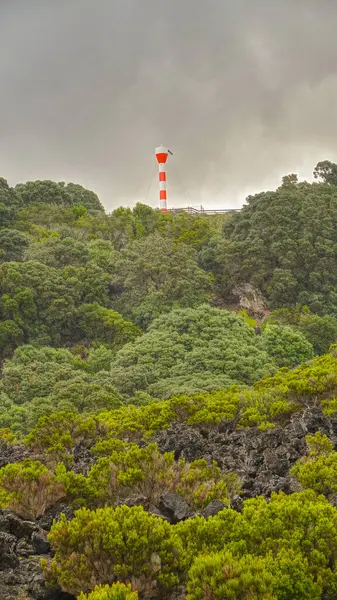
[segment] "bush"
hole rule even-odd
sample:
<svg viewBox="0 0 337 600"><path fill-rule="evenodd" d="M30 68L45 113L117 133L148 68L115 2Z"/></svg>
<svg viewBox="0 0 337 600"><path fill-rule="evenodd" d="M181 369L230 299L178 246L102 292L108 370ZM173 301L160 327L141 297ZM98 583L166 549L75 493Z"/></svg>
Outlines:
<svg viewBox="0 0 337 600"><path fill-rule="evenodd" d="M185 568L191 567L196 556L222 552L224 548L237 556L254 555L261 558L274 561L269 570L277 574L278 598L285 600L290 598L298 600L320 598L318 591L322 587L324 598L336 598L337 580L335 557L337 553L337 510L322 496L318 496L311 490L295 493L288 496L283 493L272 494L270 501L260 497L245 501L242 514L227 508L208 520L199 517L174 525L174 530L181 538L184 549Z"/></svg>
<svg viewBox="0 0 337 600"><path fill-rule="evenodd" d="M111 505L134 493L146 496L149 504L156 502L160 495L171 488L174 474L174 453L160 454L156 444L151 444L144 448L140 448L135 444L125 445L123 449L113 451L110 456L99 459L91 469L88 476L92 488L96 492L98 501L101 505L107 503Z"/></svg>
<svg viewBox="0 0 337 600"><path fill-rule="evenodd" d="M229 496L239 491L238 479L235 474L222 475L220 470L215 462L210 465L203 459L189 463L184 460L175 462L173 452L161 454L156 444L151 444L141 449L135 444L124 444L121 448L119 440L118 447L109 456L99 459L91 469L88 476L89 486L94 492L100 505L107 503L111 505L133 494L146 496L148 505L155 504L163 493L170 491L174 491L181 495L187 502L197 507L204 507L212 500L218 498L229 504Z"/></svg>
<svg viewBox="0 0 337 600"><path fill-rule="evenodd" d="M190 395L224 388L234 384L250 384L261 377L276 372L276 363L263 347L262 336L257 336L253 329L240 317L228 311L212 308L206 304L196 308L173 310L168 314L154 320L146 333L132 343L126 344L117 354L111 366L111 375L118 391L126 396L132 396L138 391L145 391L154 397L167 399L173 395L186 394ZM303 344L310 346L307 341L303 337Z"/></svg>
<svg viewBox="0 0 337 600"><path fill-rule="evenodd" d="M333 444L327 437L318 432L315 435L306 437L308 451L308 455L301 458L290 471L291 476L297 479L303 489L311 489L318 493L323 493L327 495L337 492L337 452L333 452Z"/></svg>
<svg viewBox="0 0 337 600"><path fill-rule="evenodd" d="M83 417L77 414L69 412L62 412L58 413L54 413L49 416L40 418L37 425L26 438L25 442L30 450L40 455L45 461L54 466L60 461L64 461L68 464L72 464L72 451L75 445L86 440L94 440L97 434L97 427L94 418L88 417Z"/></svg>
<svg viewBox="0 0 337 600"><path fill-rule="evenodd" d="M187 600L248 600L252 598L256 600L276 600L276 596L273 594L274 582L273 574L266 568L266 560L248 554L241 558L235 558L230 552L226 551L221 553L198 557L189 572L187 587L188 592Z"/></svg>
<svg viewBox="0 0 337 600"><path fill-rule="evenodd" d="M273 358L278 367L288 367L292 368L314 357L313 347L301 332L296 330L288 326L269 325L265 327L262 336L263 346L269 356Z"/></svg>
<svg viewBox="0 0 337 600"><path fill-rule="evenodd" d="M97 586L92 592L87 595L83 593L81 593L77 600L138 600L138 593L132 591L131 585L125 585L118 582L110 586L109 585L103 586Z"/></svg>
<svg viewBox="0 0 337 600"><path fill-rule="evenodd" d="M52 545L54 556L49 566L44 562L43 567L48 579L53 582L57 581L63 590L77 596L82 591L87 594L97 585L111 585L118 580L124 583L132 582L139 591L155 591L158 585L167 589L178 584L181 573L181 564L182 546L181 541L170 525L160 518L149 514L140 507L130 508L124 505L116 508L104 508L93 511L83 508L76 512L73 520L68 523L64 514L58 523L54 523L49 536Z"/></svg>
<svg viewBox="0 0 337 600"><path fill-rule="evenodd" d="M21 463L10 464L0 469L0 507L5 508L9 508L24 518L37 518L43 514L47 508L66 496L66 492L64 487L50 471L44 465L37 461L32 461L27 459Z"/></svg>

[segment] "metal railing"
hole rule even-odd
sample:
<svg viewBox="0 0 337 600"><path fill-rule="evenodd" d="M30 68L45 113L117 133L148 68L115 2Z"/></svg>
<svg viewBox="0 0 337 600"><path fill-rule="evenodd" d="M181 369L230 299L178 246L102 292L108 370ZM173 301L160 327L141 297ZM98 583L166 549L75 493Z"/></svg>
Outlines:
<svg viewBox="0 0 337 600"><path fill-rule="evenodd" d="M205 209L201 206L197 208L198 207L187 206L189 207L178 208L174 208L168 209L168 212L170 212L175 214L183 212L186 212L192 214L201 214L212 215L236 212L240 211L242 209L235 208L237 209L232 209L228 208L224 209L215 209L211 210L209 209Z"/></svg>

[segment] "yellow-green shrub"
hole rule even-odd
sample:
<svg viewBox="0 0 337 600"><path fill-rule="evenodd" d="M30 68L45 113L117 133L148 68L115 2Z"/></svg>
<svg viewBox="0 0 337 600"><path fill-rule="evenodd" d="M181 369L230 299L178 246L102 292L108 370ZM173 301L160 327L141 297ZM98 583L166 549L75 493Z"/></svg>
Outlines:
<svg viewBox="0 0 337 600"><path fill-rule="evenodd" d="M199 507L204 507L212 500L218 498L229 504L229 498L239 490L238 477L234 474L223 475L215 461L210 465L203 459L189 463L184 460L175 462L173 452L161 454L156 444L150 444L142 449L135 444L124 444L122 448L118 443L118 450L113 452L107 457L100 458L91 469L88 476L90 490L94 492L98 505L113 504L133 494L145 496L149 505L157 502L162 494L169 491L177 492L189 503Z"/></svg>
<svg viewBox="0 0 337 600"><path fill-rule="evenodd" d="M187 600L247 600L251 599L258 600L278 600L274 592L274 578L266 566L266 560L248 554L242 558L234 557L230 552L226 551L221 553L198 557L189 572L187 587L188 592Z"/></svg>
<svg viewBox="0 0 337 600"><path fill-rule="evenodd" d="M48 416L40 418L36 426L26 438L25 442L27 447L33 452L39 455L43 461L54 467L58 462L63 461L70 466L72 463L72 457L71 450L75 445L84 440L94 440L98 435L97 424L94 418L82 416L71 412L62 412L58 413L54 413Z"/></svg>
<svg viewBox="0 0 337 600"><path fill-rule="evenodd" d="M322 587L320 582L315 582L308 568L308 562L302 555L291 550L282 550L273 557L269 555L264 558L249 553L239 557L226 550L221 552L197 557L189 572L187 586L188 593L187 600L268 600L320 600L322 596Z"/></svg>
<svg viewBox="0 0 337 600"><path fill-rule="evenodd" d="M88 593L97 585L110 585L118 581L125 583L133 582L136 589L153 593L159 585L167 589L179 583L181 572L182 544L179 537L168 523L160 518L149 514L140 507L130 508L124 505L116 508L105 508L92 511L83 508L76 512L73 520L68 522L63 514L58 523L54 523L49 537L55 555L48 566L44 561L43 566L47 579L53 582L57 581L64 591L76 595L82 591Z"/></svg>
<svg viewBox="0 0 337 600"><path fill-rule="evenodd" d="M291 476L297 479L303 489L311 489L318 493L330 494L337 491L337 452L333 452L333 444L326 435L317 432L315 435L306 437L308 451L308 455L301 458L290 471Z"/></svg>
<svg viewBox="0 0 337 600"><path fill-rule="evenodd" d="M47 508L66 496L66 491L64 486L47 467L38 461L33 461L28 459L20 463L10 464L0 469L0 507L5 508L9 508L21 516L27 518L36 518L44 514Z"/></svg>
<svg viewBox="0 0 337 600"><path fill-rule="evenodd" d="M88 594L81 593L77 600L138 600L138 595L137 591L132 591L131 585L125 585L118 582L111 585L100 586L96 586L92 592Z"/></svg>

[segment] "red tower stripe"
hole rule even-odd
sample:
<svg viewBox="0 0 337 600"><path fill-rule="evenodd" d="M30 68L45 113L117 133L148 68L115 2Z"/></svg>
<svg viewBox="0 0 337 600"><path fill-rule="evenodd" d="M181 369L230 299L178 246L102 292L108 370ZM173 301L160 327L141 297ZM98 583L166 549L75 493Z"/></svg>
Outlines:
<svg viewBox="0 0 337 600"><path fill-rule="evenodd" d="M157 153L156 156L158 163L166 163L168 155L167 153Z"/></svg>
<svg viewBox="0 0 337 600"><path fill-rule="evenodd" d="M166 181L166 172L159 172L159 181Z"/></svg>
<svg viewBox="0 0 337 600"><path fill-rule="evenodd" d="M166 190L160 190L160 200L165 200L167 199L166 194Z"/></svg>

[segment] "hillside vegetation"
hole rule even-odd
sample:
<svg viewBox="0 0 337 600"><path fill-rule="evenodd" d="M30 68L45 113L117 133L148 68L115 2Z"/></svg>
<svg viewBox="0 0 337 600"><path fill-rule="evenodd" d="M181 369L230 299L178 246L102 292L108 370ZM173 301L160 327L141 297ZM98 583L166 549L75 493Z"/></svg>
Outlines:
<svg viewBox="0 0 337 600"><path fill-rule="evenodd" d="M333 600L337 593L337 167L328 161L316 165L314 183L298 182L296 175L285 176L279 189L251 196L240 212L219 216L162 213L140 203L132 209L119 208L107 215L96 194L77 185L41 180L11 187L1 178L0 184L0 566L0 597L6 600L133 600L142 599L235 600Z"/></svg>

